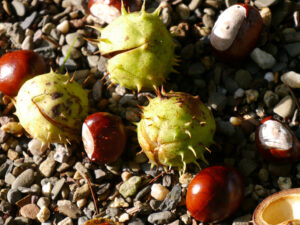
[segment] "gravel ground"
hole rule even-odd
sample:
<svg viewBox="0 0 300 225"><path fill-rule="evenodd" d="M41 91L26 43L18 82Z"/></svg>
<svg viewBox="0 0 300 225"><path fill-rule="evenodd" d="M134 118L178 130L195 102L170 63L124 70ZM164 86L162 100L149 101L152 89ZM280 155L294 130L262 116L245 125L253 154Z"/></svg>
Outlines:
<svg viewBox="0 0 300 225"><path fill-rule="evenodd" d="M43 147L43 155L36 151L41 148L41 142L4 127L17 126L17 118L13 115L14 109L9 107L10 99L3 95L0 99L0 123L2 127L0 133L0 224L36 224L51 225L81 224L94 216L96 211L87 181L91 181L96 197L100 216L130 225L159 224L177 225L182 224L201 224L190 216L185 207L185 196L188 184L192 178L200 169L193 165L189 165L185 174L180 176L176 168L164 173L162 168L151 170L145 154L135 154L140 151L132 122L139 121L139 109L136 105L148 105L147 96L154 96L154 93L143 92L135 94L119 86L108 87L101 79L106 73L105 65L108 60L96 53L99 49L91 43L86 42L84 38L97 38L97 33L86 25L105 24L88 14L87 2L83 0L3 0L0 6L0 55L15 49L31 49L39 53L53 70L57 70L62 64L74 37L78 36L70 57L65 64L66 68L83 87L89 91L90 112L107 111L120 116L126 125L129 136L128 144L125 152L117 162L107 165L98 165L89 161L84 152L82 145L72 145L67 148L59 144ZM253 53L243 63L231 65L223 63L214 57L210 49L208 36L219 14L229 6L240 1L234 0L176 0L164 2L161 18L172 34L177 44L176 52L182 60L176 70L180 73L172 74L164 86L165 90L183 91L195 95L199 95L201 100L211 108L217 122L216 144L211 147L212 153L205 155L211 165L220 164L230 165L236 168L243 174L245 181L245 197L241 207L233 216L220 224L248 224L251 219L253 211L260 201L274 192L300 186L300 163L278 165L266 162L258 155L254 138L255 129L262 117L273 116L289 125L300 139L299 117L298 113L300 62L299 0L259 0L249 2L260 9L264 22L264 28L256 51L262 51L262 56L258 57ZM289 82L296 85L290 90L279 78L289 72ZM159 2L148 0L146 9L150 11L158 6ZM208 166L200 163L202 168Z"/></svg>

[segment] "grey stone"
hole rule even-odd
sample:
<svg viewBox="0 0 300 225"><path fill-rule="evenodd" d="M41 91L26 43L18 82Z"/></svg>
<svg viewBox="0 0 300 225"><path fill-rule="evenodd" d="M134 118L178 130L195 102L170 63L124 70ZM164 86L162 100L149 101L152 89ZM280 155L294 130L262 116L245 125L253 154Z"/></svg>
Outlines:
<svg viewBox="0 0 300 225"><path fill-rule="evenodd" d="M82 46L85 42L81 34L80 34L76 32L74 33L70 33L66 35L66 40L67 44L71 46L75 38L77 37L77 39L74 44L73 47L77 48Z"/></svg>
<svg viewBox="0 0 300 225"><path fill-rule="evenodd" d="M153 213L149 215L147 219L149 223L156 224L163 224L170 223L174 217L174 214L172 212L168 211L162 211L164 212Z"/></svg>
<svg viewBox="0 0 300 225"><path fill-rule="evenodd" d="M208 102L209 106L212 106L210 107L217 111L222 111L225 107L227 103L227 99L224 95L217 92L213 93L209 96Z"/></svg>
<svg viewBox="0 0 300 225"><path fill-rule="evenodd" d="M240 160L239 164L238 164L240 171L244 176L248 176L252 174L257 168L258 166L257 162L251 159L243 158L244 159Z"/></svg>
<svg viewBox="0 0 300 225"><path fill-rule="evenodd" d="M13 183L16 179L14 175L11 174L13 173L8 172L10 173L6 173L5 176L5 183L9 185L12 185Z"/></svg>
<svg viewBox="0 0 300 225"><path fill-rule="evenodd" d="M256 5L259 9L260 8L268 7L278 2L278 0L256 0L255 3L255 7Z"/></svg>
<svg viewBox="0 0 300 225"><path fill-rule="evenodd" d="M293 71L291 71L284 73L281 77L281 81L285 84L291 87L292 88L300 88L300 74Z"/></svg>
<svg viewBox="0 0 300 225"><path fill-rule="evenodd" d="M131 219L128 223L128 225L144 225L145 224L142 219L138 218L135 218Z"/></svg>
<svg viewBox="0 0 300 225"><path fill-rule="evenodd" d="M72 59L77 59L81 57L81 52L75 48L73 47L72 46L71 52L69 58ZM62 53L64 57L66 57L68 53L68 52L71 47L70 45L64 45L62 48Z"/></svg>
<svg viewBox="0 0 300 225"><path fill-rule="evenodd" d="M106 72L106 65L108 61L108 59L102 56L101 56L99 61L98 64L98 70L102 73Z"/></svg>
<svg viewBox="0 0 300 225"><path fill-rule="evenodd" d="M13 183L11 188L26 187L30 187L34 181L35 178L33 169L28 169L26 170L19 175Z"/></svg>
<svg viewBox="0 0 300 225"><path fill-rule="evenodd" d="M283 38L285 42L289 43L296 42L300 42L300 32L287 32L283 33Z"/></svg>
<svg viewBox="0 0 300 225"><path fill-rule="evenodd" d="M298 42L294 43L288 44L284 46L285 49L291 57L295 57L300 55L300 42Z"/></svg>
<svg viewBox="0 0 300 225"><path fill-rule="evenodd" d="M131 177L121 185L119 191L122 196L126 198L134 195L137 191L140 185L142 180L141 177L137 176L132 176L134 177Z"/></svg>
<svg viewBox="0 0 300 225"><path fill-rule="evenodd" d="M180 203L181 199L181 188L180 184L176 184L169 193L168 193L166 197L159 207L160 210L165 211L171 210L176 208L176 206Z"/></svg>
<svg viewBox="0 0 300 225"><path fill-rule="evenodd" d="M7 194L7 199L9 203L14 204L22 198L22 194L21 193L18 189L14 188L13 188L9 190Z"/></svg>
<svg viewBox="0 0 300 225"><path fill-rule="evenodd" d="M199 62L195 63L194 63L189 66L188 73L191 76L198 76L204 73L205 72L205 68L203 64Z"/></svg>
<svg viewBox="0 0 300 225"><path fill-rule="evenodd" d="M13 219L13 223L11 224L16 225L25 225L32 224L32 221L28 218L26 218L22 216L17 216L19 217L16 217Z"/></svg>
<svg viewBox="0 0 300 225"><path fill-rule="evenodd" d="M51 192L51 199L54 200L56 199L62 188L65 182L65 180L66 179L62 178L60 180L56 182Z"/></svg>
<svg viewBox="0 0 300 225"><path fill-rule="evenodd" d="M37 16L37 11L35 11L33 12L23 20L20 24L20 26L21 26L23 30L25 30L30 27L36 18Z"/></svg>
<svg viewBox="0 0 300 225"><path fill-rule="evenodd" d="M286 118L292 115L294 111L295 107L295 103L290 95L288 95L281 99L279 103L274 107L273 112L277 114L283 118Z"/></svg>
<svg viewBox="0 0 300 225"><path fill-rule="evenodd" d="M233 5L238 3L238 0L225 0L225 3L227 8Z"/></svg>
<svg viewBox="0 0 300 225"><path fill-rule="evenodd" d="M56 26L52 23L46 23L42 28L42 32L46 34L47 35L49 35L52 29L55 29Z"/></svg>
<svg viewBox="0 0 300 225"><path fill-rule="evenodd" d="M64 65L66 70L71 71L73 71L77 69L78 68L78 64L72 59L68 58ZM65 58L66 57L60 57L59 60L59 66L62 66L64 62Z"/></svg>
<svg viewBox="0 0 300 225"><path fill-rule="evenodd" d="M251 221L252 217L252 215L251 214L248 214L241 216L235 219L234 220L232 224L233 225L249 225L249 221Z"/></svg>
<svg viewBox="0 0 300 225"><path fill-rule="evenodd" d="M44 207L48 207L48 206L50 203L50 199L47 197L40 197L38 201L37 200L37 204L40 208Z"/></svg>
<svg viewBox="0 0 300 225"><path fill-rule="evenodd" d="M10 135L1 129L0 130L0 144L4 143L8 138L9 136ZM0 173L1 175L1 171Z"/></svg>
<svg viewBox="0 0 300 225"><path fill-rule="evenodd" d="M121 212L120 208L116 208L108 207L105 212L107 216L111 217L112 218L119 216L121 213Z"/></svg>
<svg viewBox="0 0 300 225"><path fill-rule="evenodd" d="M238 86L244 89L248 89L253 79L251 74L246 70L241 69L239 70L235 73L235 81L240 85Z"/></svg>
<svg viewBox="0 0 300 225"><path fill-rule="evenodd" d="M135 197L135 201L139 201L140 200L149 193L150 193L151 189L151 186L149 185L145 187L137 193Z"/></svg>
<svg viewBox="0 0 300 225"><path fill-rule="evenodd" d="M270 90L269 90L265 92L264 97L264 102L268 108L270 108L276 104L277 104L279 100L279 96L277 94Z"/></svg>
<svg viewBox="0 0 300 225"><path fill-rule="evenodd" d="M5 176L6 172L9 167L9 164L6 162L4 162L0 167L0 179L1 179Z"/></svg>
<svg viewBox="0 0 300 225"><path fill-rule="evenodd" d="M78 225L83 225L87 220L88 222L88 217L84 216L80 217L78 219Z"/></svg>
<svg viewBox="0 0 300 225"><path fill-rule="evenodd" d="M170 26L171 22L172 22L172 18L171 11L168 7L166 7L162 9L161 15L160 19L161 17L161 20L166 27Z"/></svg>
<svg viewBox="0 0 300 225"><path fill-rule="evenodd" d="M232 137L235 133L235 127L228 121L224 121L219 118L216 118L216 126L218 131L223 134L230 137L231 135Z"/></svg>
<svg viewBox="0 0 300 225"><path fill-rule="evenodd" d="M26 11L25 5L20 1L16 0L13 0L11 3L11 4L16 12L17 15L21 17L25 15Z"/></svg>
<svg viewBox="0 0 300 225"><path fill-rule="evenodd" d="M199 7L203 0L191 0L191 1L188 6L191 11L193 11L197 8Z"/></svg>
<svg viewBox="0 0 300 225"><path fill-rule="evenodd" d="M63 214L73 219L77 219L82 213L80 209L70 201L68 200L59 200L57 203L58 207L58 211Z"/></svg>
<svg viewBox="0 0 300 225"><path fill-rule="evenodd" d="M88 63L90 68L97 67L98 65L98 64L100 57L96 55L92 55L87 57Z"/></svg>
<svg viewBox="0 0 300 225"><path fill-rule="evenodd" d="M210 28L212 28L214 26L215 22L214 18L211 16L207 14L204 14L203 18L202 19L205 27Z"/></svg>
<svg viewBox="0 0 300 225"><path fill-rule="evenodd" d="M276 59L270 54L258 48L255 48L251 53L250 55L252 60L256 63L257 63L258 66L263 69L268 69L272 68L275 64L276 63Z"/></svg>
<svg viewBox="0 0 300 225"><path fill-rule="evenodd" d="M39 167L39 170L43 176L48 177L50 177L53 172L54 172L56 164L56 160L55 162L54 157L55 151L51 151L48 155L47 159L42 162Z"/></svg>
<svg viewBox="0 0 300 225"><path fill-rule="evenodd" d="M290 177L279 177L277 181L278 186L280 189L281 190L286 190L291 188L292 186L292 181Z"/></svg>
<svg viewBox="0 0 300 225"><path fill-rule="evenodd" d="M74 193L73 198L73 202L75 202L80 199L83 199L88 197L90 193L90 190L88 184L84 184L84 185L76 189L76 191Z"/></svg>
<svg viewBox="0 0 300 225"><path fill-rule="evenodd" d="M26 36L23 42L22 43L22 47L21 45L22 50L29 50L33 49L33 40L31 36Z"/></svg>
<svg viewBox="0 0 300 225"><path fill-rule="evenodd" d="M281 85L277 85L275 88L275 93L279 95L277 96L284 97L289 94L289 88L284 84L279 84Z"/></svg>

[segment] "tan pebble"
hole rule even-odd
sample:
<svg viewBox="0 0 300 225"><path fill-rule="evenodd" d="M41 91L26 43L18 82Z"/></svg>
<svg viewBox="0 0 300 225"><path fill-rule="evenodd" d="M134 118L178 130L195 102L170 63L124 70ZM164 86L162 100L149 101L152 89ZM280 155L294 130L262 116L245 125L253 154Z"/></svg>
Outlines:
<svg viewBox="0 0 300 225"><path fill-rule="evenodd" d="M239 126L242 122L242 119L238 117L233 117L235 116L231 117L230 118L229 120L231 124L235 126Z"/></svg>
<svg viewBox="0 0 300 225"><path fill-rule="evenodd" d="M179 179L179 181L181 184L188 185L191 181L193 179L193 175L189 173L185 173L181 175Z"/></svg>
<svg viewBox="0 0 300 225"><path fill-rule="evenodd" d="M263 20L264 26L265 24L268 28L271 24L272 20L272 13L270 9L271 8L265 7L260 10L260 14Z"/></svg>
<svg viewBox="0 0 300 225"><path fill-rule="evenodd" d="M9 133L13 134L17 136L21 136L23 133L23 128L20 123L16 122L10 122L6 124L1 127L2 130L8 133Z"/></svg>
<svg viewBox="0 0 300 225"><path fill-rule="evenodd" d="M57 25L56 29L62 33L64 34L68 33L70 26L69 21L67 20L65 20L62 22L58 25Z"/></svg>
<svg viewBox="0 0 300 225"><path fill-rule="evenodd" d="M122 223L129 221L130 217L128 213L125 213L121 214L119 218L119 222Z"/></svg>
<svg viewBox="0 0 300 225"><path fill-rule="evenodd" d="M67 217L66 218L59 222L57 225L73 225L73 222L71 218Z"/></svg>
<svg viewBox="0 0 300 225"><path fill-rule="evenodd" d="M155 199L159 201L163 201L168 193L169 193L169 190L167 188L160 184L153 184L151 188L151 196Z"/></svg>
<svg viewBox="0 0 300 225"><path fill-rule="evenodd" d="M87 204L87 200L85 199L81 199L77 201L76 204L78 207L79 208L81 209L82 208Z"/></svg>
<svg viewBox="0 0 300 225"><path fill-rule="evenodd" d="M83 178L82 177L78 171L76 171L73 177L75 180L79 180Z"/></svg>
<svg viewBox="0 0 300 225"><path fill-rule="evenodd" d="M37 219L41 222L44 222L48 220L50 216L50 211L47 207L43 206L40 210L37 215Z"/></svg>
<svg viewBox="0 0 300 225"><path fill-rule="evenodd" d="M11 149L9 149L7 155L8 158L13 161L17 159L19 157L19 153Z"/></svg>
<svg viewBox="0 0 300 225"><path fill-rule="evenodd" d="M38 214L40 210L38 206L34 204L28 204L21 207L20 212L21 216L31 219L35 219L37 218L37 214Z"/></svg>
<svg viewBox="0 0 300 225"><path fill-rule="evenodd" d="M124 182L128 180L132 175L132 174L126 171L122 173L121 176L121 177Z"/></svg>

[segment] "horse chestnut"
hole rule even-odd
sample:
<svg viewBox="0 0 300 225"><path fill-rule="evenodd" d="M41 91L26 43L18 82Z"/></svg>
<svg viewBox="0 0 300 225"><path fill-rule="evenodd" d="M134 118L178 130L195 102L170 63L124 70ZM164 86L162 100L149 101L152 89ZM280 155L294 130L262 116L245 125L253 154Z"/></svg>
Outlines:
<svg viewBox="0 0 300 225"><path fill-rule="evenodd" d="M5 94L11 96L15 96L24 82L29 79L36 75L42 74L46 73L46 69L47 69L46 65L44 61L38 54L31 50L18 50L16 51L7 53L3 55L0 59L0 91Z"/></svg>
<svg viewBox="0 0 300 225"><path fill-rule="evenodd" d="M107 23L111 22L119 16L121 15L121 0L89 0L88 6L90 14L102 20ZM138 11L141 5L141 2L137 0L123 0L124 7L127 9L128 8L132 11Z"/></svg>
<svg viewBox="0 0 300 225"><path fill-rule="evenodd" d="M230 167L224 166L213 166L204 169L197 174L190 183L187 191L186 200L186 204L187 208L191 215L197 220L203 222L207 222L211 223L221 221L227 218L233 214L239 207L242 201L244 194L244 186L242 177L240 173L236 170Z"/></svg>
<svg viewBox="0 0 300 225"><path fill-rule="evenodd" d="M83 125L82 130L82 139L84 144L84 148L88 156L93 162L104 163L111 163L117 160L123 152L125 147L126 141L126 137L125 128L120 118L116 116L106 112L99 112L91 115L87 117Z"/></svg>
<svg viewBox="0 0 300 225"><path fill-rule="evenodd" d="M257 127L255 135L256 145L262 157L267 160L273 162L277 162L284 163L296 161L300 159L300 145L299 141L292 131L290 130L288 126L282 123L278 120L274 119L271 117L267 117L261 121L261 124Z"/></svg>
<svg viewBox="0 0 300 225"><path fill-rule="evenodd" d="M211 46L217 57L225 61L238 61L246 57L255 47L258 41L261 32L263 27L263 21L258 11L254 7L244 4L237 4L228 8L220 15L215 24L212 30L210 37Z"/></svg>

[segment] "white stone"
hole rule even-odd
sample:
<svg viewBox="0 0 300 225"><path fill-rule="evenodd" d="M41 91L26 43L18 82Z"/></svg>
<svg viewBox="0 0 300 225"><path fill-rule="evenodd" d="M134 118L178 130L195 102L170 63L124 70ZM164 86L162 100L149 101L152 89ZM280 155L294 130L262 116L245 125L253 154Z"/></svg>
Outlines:
<svg viewBox="0 0 300 225"><path fill-rule="evenodd" d="M87 201L84 197L84 199L79 199L76 203L76 205L79 206L77 207L81 209L82 208L87 204Z"/></svg>
<svg viewBox="0 0 300 225"><path fill-rule="evenodd" d="M300 74L293 71L288 71L290 72L284 73L281 77L281 81L285 84L292 88L300 88Z"/></svg>
<svg viewBox="0 0 300 225"><path fill-rule="evenodd" d="M277 114L283 118L286 118L292 115L293 111L295 107L295 104L291 96L287 95L274 107L273 112Z"/></svg>
<svg viewBox="0 0 300 225"><path fill-rule="evenodd" d="M33 155L37 155L39 156L43 154L47 149L48 148L46 144L43 144L40 140L36 139L32 139L28 144L28 149L31 153Z"/></svg>
<svg viewBox="0 0 300 225"><path fill-rule="evenodd" d="M47 183L46 184L42 186L42 192L44 196L49 197L51 195L52 187L51 183L49 182Z"/></svg>
<svg viewBox="0 0 300 225"><path fill-rule="evenodd" d="M57 25L56 29L62 33L65 34L69 32L69 27L70 29L69 21L67 20L65 20L62 22L58 25Z"/></svg>
<svg viewBox="0 0 300 225"><path fill-rule="evenodd" d="M73 225L72 219L68 217L67 216L64 220L60 221L57 225Z"/></svg>
<svg viewBox="0 0 300 225"><path fill-rule="evenodd" d="M234 96L235 99L243 97L245 93L245 90L241 88L239 88L235 91Z"/></svg>
<svg viewBox="0 0 300 225"><path fill-rule="evenodd" d="M151 196L155 199L159 201L163 201L168 193L169 193L169 190L165 187L163 185L155 183L155 184L152 185L151 190Z"/></svg>
<svg viewBox="0 0 300 225"><path fill-rule="evenodd" d="M50 216L50 210L46 207L45 206L41 208L37 215L37 219L41 222L44 222L48 220Z"/></svg>
<svg viewBox="0 0 300 225"><path fill-rule="evenodd" d="M119 218L119 222L122 223L129 221L130 217L128 213L125 213L121 214Z"/></svg>
<svg viewBox="0 0 300 225"><path fill-rule="evenodd" d="M270 54L258 48L256 48L251 52L250 56L252 60L256 63L257 63L258 66L263 69L268 69L272 68L275 64L276 63L276 59Z"/></svg>
<svg viewBox="0 0 300 225"><path fill-rule="evenodd" d="M268 72L264 75L264 79L268 81L269 82L273 82L274 80L274 74L272 72Z"/></svg>

